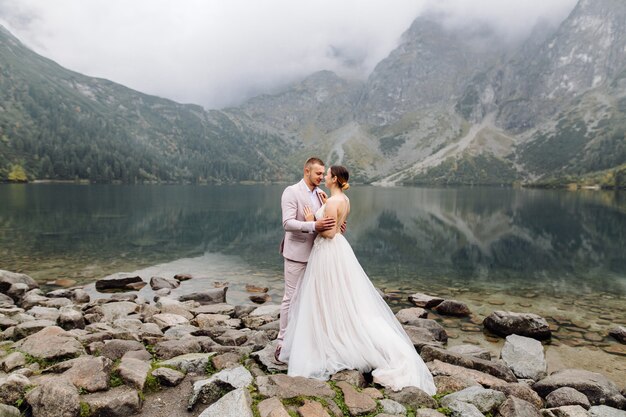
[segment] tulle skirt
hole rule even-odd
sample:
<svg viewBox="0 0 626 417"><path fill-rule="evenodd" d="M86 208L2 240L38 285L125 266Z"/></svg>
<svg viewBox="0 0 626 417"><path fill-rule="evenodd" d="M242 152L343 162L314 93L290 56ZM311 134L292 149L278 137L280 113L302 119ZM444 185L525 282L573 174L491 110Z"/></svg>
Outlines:
<svg viewBox="0 0 626 417"><path fill-rule="evenodd" d="M431 374L393 313L371 282L357 260L351 247L343 235L337 234L332 240L317 236L309 259L306 271L292 303L280 358L288 363L288 375L326 380L336 372L347 369L355 369L365 373L371 371L375 382L396 391L408 386L416 386L430 395L437 393Z"/></svg>

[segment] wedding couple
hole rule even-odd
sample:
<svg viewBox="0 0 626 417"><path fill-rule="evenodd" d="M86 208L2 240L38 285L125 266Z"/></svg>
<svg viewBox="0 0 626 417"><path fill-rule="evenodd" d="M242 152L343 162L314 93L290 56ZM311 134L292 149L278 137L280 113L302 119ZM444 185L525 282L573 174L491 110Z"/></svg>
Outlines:
<svg viewBox="0 0 626 417"><path fill-rule="evenodd" d="M342 233L350 210L350 202L343 192L349 188L349 173L344 166L331 166L327 171L319 158L310 158L304 165L304 178L298 183L286 188L281 198L282 218L285 235L280 247L284 260L285 288L281 309L280 329L275 357L277 361L288 362L288 375L326 380L335 373L345 369L354 369L364 372L372 371L373 381L396 391L408 386L416 386L430 395L437 393L432 376L402 327L366 275ZM330 193L330 198L319 187L323 178Z"/></svg>

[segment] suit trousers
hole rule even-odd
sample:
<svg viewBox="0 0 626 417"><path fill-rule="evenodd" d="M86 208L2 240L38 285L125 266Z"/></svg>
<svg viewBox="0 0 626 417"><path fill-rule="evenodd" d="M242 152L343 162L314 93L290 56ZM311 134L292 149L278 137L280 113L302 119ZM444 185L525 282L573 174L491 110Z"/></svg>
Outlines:
<svg viewBox="0 0 626 417"><path fill-rule="evenodd" d="M298 286L304 275L306 269L307 263L294 261L284 258L284 275L285 281L284 290L284 294L281 305L280 316L280 329L277 338L279 344L282 343L288 322L288 317L289 311L293 297Z"/></svg>

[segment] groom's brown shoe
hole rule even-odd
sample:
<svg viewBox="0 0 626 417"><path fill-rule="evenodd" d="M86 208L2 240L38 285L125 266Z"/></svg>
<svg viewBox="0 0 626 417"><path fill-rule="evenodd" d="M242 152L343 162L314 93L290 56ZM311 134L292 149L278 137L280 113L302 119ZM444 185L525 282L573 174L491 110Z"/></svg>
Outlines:
<svg viewBox="0 0 626 417"><path fill-rule="evenodd" d="M278 345L274 353L274 357L275 361L279 364L286 364L280 360L279 357L282 349L282 345Z"/></svg>

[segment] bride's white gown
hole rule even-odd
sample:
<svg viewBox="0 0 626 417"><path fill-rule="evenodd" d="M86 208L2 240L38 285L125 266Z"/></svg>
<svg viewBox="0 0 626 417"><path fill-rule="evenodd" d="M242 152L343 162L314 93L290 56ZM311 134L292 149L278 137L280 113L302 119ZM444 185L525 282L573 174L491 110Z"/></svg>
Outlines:
<svg viewBox="0 0 626 417"><path fill-rule="evenodd" d="M349 243L340 232L331 239L324 238L320 235L315 240L305 273L291 306L288 325L284 339L280 359L288 363L288 375L326 380L336 372L346 369L355 369L365 373L371 371L375 382L397 391L408 386L416 386L430 395L436 394L436 388L431 374L393 313L377 291L360 265ZM316 218L323 217L324 205L316 214Z"/></svg>

